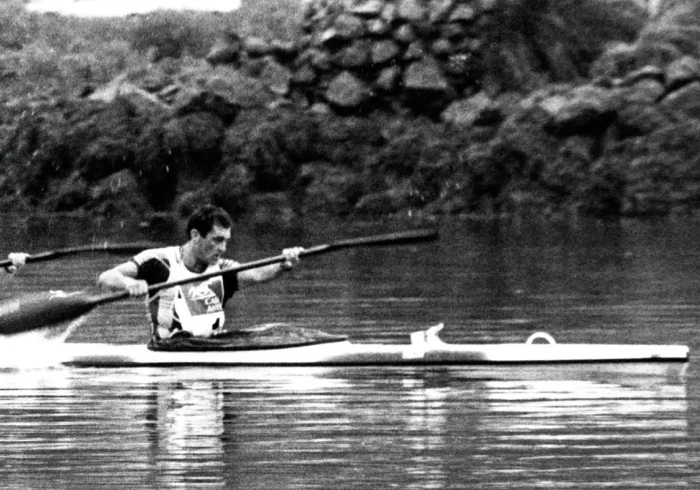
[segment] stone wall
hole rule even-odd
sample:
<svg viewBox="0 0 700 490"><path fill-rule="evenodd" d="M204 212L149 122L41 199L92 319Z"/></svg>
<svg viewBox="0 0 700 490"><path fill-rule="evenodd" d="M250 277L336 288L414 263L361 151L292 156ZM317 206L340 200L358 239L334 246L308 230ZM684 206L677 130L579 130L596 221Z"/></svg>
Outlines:
<svg viewBox="0 0 700 490"><path fill-rule="evenodd" d="M233 33L216 44L207 58L213 63L244 63L272 56L280 65L274 68L278 78L289 85L291 91L303 95L312 103L328 103L338 110L361 110L370 105L375 108L384 105L419 106L424 108L433 106L444 107L447 102L474 93L479 90L482 41L479 33L488 26L496 0L311 0L301 26L301 36L298 43L285 43L257 38L240 39ZM284 82L278 92L287 91ZM280 75L282 66L288 75Z"/></svg>
<svg viewBox="0 0 700 490"><path fill-rule="evenodd" d="M372 0L341 2L330 0L317 0L310 3L303 27L305 48L295 62L294 82L307 87L310 92L341 108L361 106L372 99L399 99L409 105L443 101L461 96L464 91L475 91L479 82L481 43L479 32L489 21L488 14L494 2L490 0Z"/></svg>
<svg viewBox="0 0 700 490"><path fill-rule="evenodd" d="M544 0L310 0L300 26L298 39L291 41L270 40L256 36L242 38L231 32L213 47L207 58L213 64L234 64L251 70L282 96L293 95L297 101L329 105L337 112L357 113L367 109L387 108L395 112L408 108L436 116L453 101L468 98L481 91L491 96L510 90L526 93L553 81L568 81L584 76L587 67L578 60L595 57L609 39L577 39L591 29L577 20L570 4ZM644 14L634 0L616 0L621 5L602 16L606 0L591 0L583 13L589 15L595 8L602 23L610 23L599 30L626 31L617 33L623 39L636 31ZM566 27L566 36L561 31L562 25ZM628 22L624 29L618 22Z"/></svg>

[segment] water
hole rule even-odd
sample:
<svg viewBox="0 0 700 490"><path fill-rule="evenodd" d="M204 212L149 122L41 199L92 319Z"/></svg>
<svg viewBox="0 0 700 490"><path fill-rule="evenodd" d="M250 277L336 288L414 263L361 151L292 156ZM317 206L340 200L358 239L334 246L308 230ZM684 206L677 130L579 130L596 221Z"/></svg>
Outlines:
<svg viewBox="0 0 700 490"><path fill-rule="evenodd" d="M38 367L54 346L43 331L0 341L3 359L17 364L0 370L0 488L25 489L125 488L194 489L325 489L394 488L405 489L522 488L698 488L700 481L699 381L694 357L684 379L609 377L557 379L544 373L523 379L500 379L473 375L463 368L271 368L89 369ZM310 258L286 278L236 294L236 323L242 325L284 321L350 335L358 342L402 342L411 332L445 321L444 340L452 342L522 342L534 331L546 330L560 342L689 344L692 356L699 346L696 324L700 310L700 261L696 254L700 226L689 220L606 223L585 220L574 224L441 222L441 240L435 244L350 250ZM4 220L3 250L46 250L94 241L179 240L181 230L147 230L120 224ZM277 254L282 246L320 244L342 237L397 231L417 224L385 223L328 223L287 231L252 227L234 234L235 257L244 261ZM50 289L77 290L91 287L98 273L123 259L115 256L81 256L26 266L16 277L6 278L1 297ZM95 309L75 326L67 342L145 342L149 336L142 303L129 300Z"/></svg>

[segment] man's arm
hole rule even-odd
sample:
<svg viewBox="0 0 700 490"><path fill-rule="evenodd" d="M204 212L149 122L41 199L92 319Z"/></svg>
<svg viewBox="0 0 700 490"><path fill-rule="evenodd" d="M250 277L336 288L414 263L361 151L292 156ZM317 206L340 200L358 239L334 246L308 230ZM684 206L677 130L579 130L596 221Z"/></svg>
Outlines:
<svg viewBox="0 0 700 490"><path fill-rule="evenodd" d="M131 296L142 296L148 294L148 284L145 280L137 279L138 271L137 265L133 262L126 262L102 273L98 279L98 285L102 288L113 290L127 290Z"/></svg>
<svg viewBox="0 0 700 490"><path fill-rule="evenodd" d="M281 254L285 256L285 261L280 263L254 269L243 271L237 274L240 287L269 281L278 277L284 272L291 270L294 266L298 264L300 260L299 255L304 249L300 247L295 247L284 249Z"/></svg>

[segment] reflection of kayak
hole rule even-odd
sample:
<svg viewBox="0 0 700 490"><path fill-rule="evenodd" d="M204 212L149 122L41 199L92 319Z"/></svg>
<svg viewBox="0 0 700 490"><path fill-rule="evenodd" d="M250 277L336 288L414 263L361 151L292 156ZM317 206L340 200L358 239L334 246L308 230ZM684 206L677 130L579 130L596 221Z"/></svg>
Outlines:
<svg viewBox="0 0 700 490"><path fill-rule="evenodd" d="M200 347L187 350L151 350L145 345L123 344L67 343L61 346L61 363L75 366L233 366L237 365L266 366L316 366L375 365L437 365L516 366L523 368L542 365L603 364L627 365L626 369L642 373L663 372L670 368L680 369L688 363L689 347L678 345L589 344L556 344L548 334L535 334L525 343L479 344L451 344L443 342L437 335L444 325L440 324L429 329L411 334L411 344L373 344L353 343L344 338L322 337L320 341L309 340L307 344L281 345L268 343L259 349L247 345L242 348L207 350ZM547 343L539 343L538 339L544 339Z"/></svg>

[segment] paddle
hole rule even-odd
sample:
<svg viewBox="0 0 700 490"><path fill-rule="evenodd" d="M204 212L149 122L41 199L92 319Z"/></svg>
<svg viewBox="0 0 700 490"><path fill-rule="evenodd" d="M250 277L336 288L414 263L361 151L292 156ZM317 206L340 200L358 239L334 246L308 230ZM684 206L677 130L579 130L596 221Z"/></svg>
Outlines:
<svg viewBox="0 0 700 490"><path fill-rule="evenodd" d="M53 292L33 294L0 303L0 334L12 334L39 329L78 318L100 305L117 301L129 297L129 292L122 292L94 295L75 293L68 295ZM352 247L394 245L425 242L437 239L439 234L433 230L417 230L334 241L328 244L318 245L304 250L299 256L310 256ZM213 277L225 274L236 273L285 261L284 255L275 256L239 265L235 267L200 275L194 277L151 285L148 289L150 295L160 290L188 283L201 281Z"/></svg>
<svg viewBox="0 0 700 490"><path fill-rule="evenodd" d="M96 244L66 248L27 255L26 262L40 262L54 259L70 255L74 255L84 253L113 253L134 254L147 249L163 245L151 242L137 242L118 244L110 244L106 242L100 244ZM6 267L12 265L10 259L0 260L0 267Z"/></svg>

